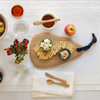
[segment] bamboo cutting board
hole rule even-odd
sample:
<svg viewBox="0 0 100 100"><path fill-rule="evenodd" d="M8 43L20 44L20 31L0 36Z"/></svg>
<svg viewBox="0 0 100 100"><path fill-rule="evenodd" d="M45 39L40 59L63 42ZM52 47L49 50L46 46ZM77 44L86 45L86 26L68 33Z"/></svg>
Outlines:
<svg viewBox="0 0 100 100"><path fill-rule="evenodd" d="M35 35L33 37L30 44L30 57L32 62L35 67L40 68L48 68L60 65L68 62L82 55L83 51L80 52L74 51L71 55L70 59L68 61L64 61L60 60L58 54L49 59L45 60L43 60L39 59L34 50L32 49L36 46L39 45L41 40L45 38L49 38L53 43L53 45L54 45L61 41L66 41L71 42L76 48L83 47L81 45L67 38L53 34L46 32L41 32L43 33L38 33Z"/></svg>

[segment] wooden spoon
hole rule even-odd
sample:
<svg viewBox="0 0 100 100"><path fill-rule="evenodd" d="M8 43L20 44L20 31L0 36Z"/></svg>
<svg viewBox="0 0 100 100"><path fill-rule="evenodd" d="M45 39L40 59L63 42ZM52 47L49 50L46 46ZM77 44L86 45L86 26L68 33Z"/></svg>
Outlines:
<svg viewBox="0 0 100 100"><path fill-rule="evenodd" d="M53 80L48 79L46 82L49 84L57 84L65 87L69 87L69 84L58 83L53 81Z"/></svg>
<svg viewBox="0 0 100 100"><path fill-rule="evenodd" d="M51 22L60 21L60 19L58 18L54 18L56 19L44 20L38 20L33 22L34 25L39 25L47 22Z"/></svg>
<svg viewBox="0 0 100 100"><path fill-rule="evenodd" d="M66 80L61 79L54 76L46 72L45 75L50 78L55 79L65 84L66 84Z"/></svg>

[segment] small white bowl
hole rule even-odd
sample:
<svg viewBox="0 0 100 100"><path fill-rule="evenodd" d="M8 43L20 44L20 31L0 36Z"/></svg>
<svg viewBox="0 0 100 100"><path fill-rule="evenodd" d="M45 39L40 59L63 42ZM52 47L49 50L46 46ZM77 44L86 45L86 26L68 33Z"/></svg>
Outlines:
<svg viewBox="0 0 100 100"><path fill-rule="evenodd" d="M47 30L50 30L54 28L56 23L56 21L53 26L49 28L45 27L42 23L43 28ZM40 20L42 20L44 16L49 15L53 17L54 18L56 17L52 14L50 13L46 13L48 14L43 15L42 19Z"/></svg>
<svg viewBox="0 0 100 100"><path fill-rule="evenodd" d="M4 38L7 32L8 28L7 20L5 18L1 13L0 16L0 21L4 23L5 27L4 32L0 34L3 34L0 36L0 40Z"/></svg>

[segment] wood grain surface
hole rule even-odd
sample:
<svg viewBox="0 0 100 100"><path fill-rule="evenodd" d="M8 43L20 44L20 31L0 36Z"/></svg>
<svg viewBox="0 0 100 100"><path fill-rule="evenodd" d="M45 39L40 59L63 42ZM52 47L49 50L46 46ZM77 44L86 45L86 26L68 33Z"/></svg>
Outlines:
<svg viewBox="0 0 100 100"><path fill-rule="evenodd" d="M60 60L58 54L49 59L45 60L43 60L39 59L34 50L32 49L36 46L39 45L41 40L44 38L48 38L53 42L53 46L54 45L61 41L67 41L72 43L76 48L81 47L83 47L81 45L67 38L60 36L50 33L46 32L41 32L43 33L38 33L34 35L31 41L30 46L30 51L29 49L30 53L30 57L32 62L35 67L40 68L48 68L60 65L68 62L82 55L83 51L80 52L74 51L71 55L70 59L68 61L64 61Z"/></svg>

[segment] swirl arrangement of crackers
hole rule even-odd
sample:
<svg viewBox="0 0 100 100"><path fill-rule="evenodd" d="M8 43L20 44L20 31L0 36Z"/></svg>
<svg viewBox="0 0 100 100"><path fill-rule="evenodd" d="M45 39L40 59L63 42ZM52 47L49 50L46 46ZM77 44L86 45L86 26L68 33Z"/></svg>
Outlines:
<svg viewBox="0 0 100 100"><path fill-rule="evenodd" d="M34 48L32 49L38 54L36 55L40 57L38 58L43 60L51 58L55 55L61 50L64 49L68 49L70 52L71 54L75 49L76 51L76 47L71 43L66 41L61 41L59 42L48 51L43 51L41 47L38 45Z"/></svg>

